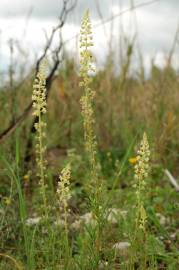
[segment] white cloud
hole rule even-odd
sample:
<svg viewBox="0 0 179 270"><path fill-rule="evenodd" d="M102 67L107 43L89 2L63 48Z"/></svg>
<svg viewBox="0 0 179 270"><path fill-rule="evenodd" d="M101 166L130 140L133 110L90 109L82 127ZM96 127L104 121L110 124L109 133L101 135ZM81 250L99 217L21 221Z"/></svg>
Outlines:
<svg viewBox="0 0 179 270"><path fill-rule="evenodd" d="M38 54L42 49L45 43L45 39L44 28L48 36L52 28L57 22L57 18L60 11L60 4L62 4L62 0L0 0L0 27L1 31L0 50L1 58L0 67L1 71L7 65L9 57L9 50L7 43L10 38L20 41L20 45L32 55ZM153 5L141 8L136 11L138 34L138 40L144 56L144 62L147 69L150 63L150 59L157 55L156 63L162 66L164 56L168 53L171 48L178 21L177 16L179 5L179 1L174 0L172 1L162 0ZM79 25L84 9L89 7L91 11L92 23L94 26L99 20L98 13L96 9L95 0L78 0L78 5L74 13L70 15L70 18L64 28L63 33L64 41L79 33ZM107 37L103 30L103 26L93 29L95 45L93 49L99 63L103 62L108 51L109 42L111 27L111 23L107 23L105 27L107 33ZM119 19L123 24L123 28L126 35L132 38L136 30L135 17L133 13L130 12L117 19L113 22L113 47L117 52L120 48L117 46L119 37L121 34L119 31ZM130 0L98 0L104 19L108 18L112 14L114 15L120 12L122 5L122 10L129 4ZM77 40L73 39L68 45L70 53L77 51ZM27 14L33 6L33 11L29 20L27 20ZM144 0L135 0L136 5ZM56 38L55 43L59 41Z"/></svg>

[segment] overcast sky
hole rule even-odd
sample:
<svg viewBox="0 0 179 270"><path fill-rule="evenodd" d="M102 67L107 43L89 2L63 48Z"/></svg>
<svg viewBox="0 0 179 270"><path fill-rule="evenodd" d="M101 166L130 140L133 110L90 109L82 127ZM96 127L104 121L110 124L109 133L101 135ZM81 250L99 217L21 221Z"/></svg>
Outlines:
<svg viewBox="0 0 179 270"><path fill-rule="evenodd" d="M49 35L52 28L57 23L63 1L61 0L0 0L0 70L6 70L9 64L9 53L8 40L11 38L18 41L23 52L31 58L39 53L45 43L45 32ZM179 0L158 0L156 3L139 8L133 13L129 12L122 16L116 18L113 22L112 44L115 51L119 51L118 41L119 41L120 30L119 25L122 23L125 35L132 39L136 31L136 19L137 21L137 30L138 34L136 44L141 50L144 56L145 67L148 68L150 65L151 58L155 57L157 65L162 66L168 53L171 48L179 21L178 10L179 12ZM74 12L70 16L63 32L63 39L68 39L79 32L80 21L83 13L86 8L90 9L92 24L96 25L100 20L97 8L97 2L104 20L130 7L131 0L78 0L77 6ZM103 27L93 28L95 45L94 50L99 65L104 62L105 56L107 52L109 43L111 28L111 23L105 24L105 31ZM179 45L176 49L176 53L173 64L179 68ZM75 38L68 46L69 50L75 52L77 47ZM148 2L148 0L133 0L136 6L140 3Z"/></svg>

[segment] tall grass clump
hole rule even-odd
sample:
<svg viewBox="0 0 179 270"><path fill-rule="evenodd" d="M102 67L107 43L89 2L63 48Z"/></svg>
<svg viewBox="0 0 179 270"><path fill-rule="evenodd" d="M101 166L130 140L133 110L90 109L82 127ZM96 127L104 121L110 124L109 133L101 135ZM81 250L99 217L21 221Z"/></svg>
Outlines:
<svg viewBox="0 0 179 270"><path fill-rule="evenodd" d="M39 178L40 193L41 193L43 200L43 212L46 218L47 218L48 214L47 208L46 189L46 185L45 181L47 176L46 175L46 168L45 151L46 149L44 140L45 136L45 133L46 123L43 118L47 111L46 108L46 86L45 88L46 82L46 74L45 76L47 62L46 64L45 58L41 63L39 69L39 71L36 76L33 87L33 93L32 97L33 103L33 110L34 108L33 115L39 120L35 123L36 135L36 141L37 141L35 146L36 148L36 160L38 167L38 173L37 175Z"/></svg>
<svg viewBox="0 0 179 270"><path fill-rule="evenodd" d="M4 168L5 166L8 173L9 178L13 180L15 184L15 188L14 191L17 192L18 197L18 203L20 222L20 227L22 235L20 235L19 239L17 240L19 246L21 242L23 248L25 252L24 254L26 259L27 267L29 270L33 269L33 256L31 256L30 244L31 240L31 235L27 226L26 227L27 211L27 204L25 199L25 195L23 191L21 183L20 168L20 144L18 139L16 139L15 150L16 150L15 155L15 163L9 163L4 156L0 152L0 158L4 163ZM16 266L16 268L21 269L25 269L18 263L19 259L17 260L10 255L6 254L3 252L0 256L12 261ZM1 225L3 222L3 217L1 212ZM10 206L12 209L12 203L10 198L9 204L10 202ZM3 250L1 245L1 248L0 246L1 252L3 251ZM11 190L12 188L11 192L13 192L12 185ZM11 212L11 216L12 214L14 212ZM14 226L15 228L15 224L13 224Z"/></svg>

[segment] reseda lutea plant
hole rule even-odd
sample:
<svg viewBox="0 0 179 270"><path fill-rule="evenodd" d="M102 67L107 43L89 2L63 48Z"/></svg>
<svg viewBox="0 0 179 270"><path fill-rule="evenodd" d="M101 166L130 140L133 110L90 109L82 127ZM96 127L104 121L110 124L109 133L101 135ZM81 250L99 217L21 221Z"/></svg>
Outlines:
<svg viewBox="0 0 179 270"><path fill-rule="evenodd" d="M84 15L81 26L80 37L80 46L81 50L80 55L80 72L81 80L80 85L84 90L84 94L81 98L82 113L83 119L84 132L85 146L86 151L90 165L90 172L91 178L90 180L91 192L93 192L93 195L96 200L95 204L97 205L99 203L100 191L100 187L101 185L99 177L99 170L100 166L97 157L97 142L95 132L95 125L94 106L93 108L95 97L95 92L92 90L90 85L92 80L90 73L94 72L95 70L92 65L93 65L93 57L89 47L93 46L91 25L89 17L89 11L87 10ZM97 209L99 205L95 208Z"/></svg>
<svg viewBox="0 0 179 270"><path fill-rule="evenodd" d="M87 151L91 167L91 172L93 173L92 177L93 177L92 181L96 184L97 178L97 156L96 158L97 150L97 145L96 138L94 130L95 119L94 114L93 105L95 94L95 92L90 88L90 84L92 80L88 73L95 71L92 65L92 58L93 60L92 54L89 47L93 46L91 25L89 17L89 11L86 11L82 21L80 35L80 46L81 50L80 55L80 73L81 79L80 86L83 87L85 93L84 94L81 99L82 110L84 130L85 143L86 151Z"/></svg>
<svg viewBox="0 0 179 270"><path fill-rule="evenodd" d="M70 164L67 164L65 168L61 171L61 176L60 174L58 184L57 191L57 195L59 204L60 212L64 212L65 218L65 229L67 237L68 237L68 231L67 216L68 206L68 202L71 197L71 194L69 186L70 186L71 169Z"/></svg>
<svg viewBox="0 0 179 270"><path fill-rule="evenodd" d="M41 193L43 200L43 211L45 215L46 219L48 215L47 207L46 190L46 185L45 180L47 176L46 175L46 164L45 155L44 157L46 147L44 142L45 134L46 123L43 119L44 114L46 114L46 86L45 88L46 82L46 68L47 64L45 59L43 59L40 65L39 70L36 76L33 87L33 93L32 97L33 103L33 115L37 117L38 121L35 125L36 133L36 141L37 141L35 146L36 148L36 160L38 167L38 173L37 175L39 178L40 193Z"/></svg>
<svg viewBox="0 0 179 270"><path fill-rule="evenodd" d="M102 186L101 181L99 175L100 167L97 156L97 142L95 132L95 121L94 110L95 92L91 89L92 75L91 75L95 70L93 67L93 57L90 48L93 46L91 24L89 16L89 11L87 10L84 15L81 25L80 36L80 50L81 48L80 57L80 74L81 78L80 87L82 87L84 91L84 95L81 97L81 101L83 121L84 131L85 147L89 164L89 172L90 178L88 184L88 196L90 201L90 205L94 218L98 222L94 232L90 235L94 234L96 236L92 240L94 248L89 247L89 250L94 249L91 256L91 261L99 260L93 257L98 257L99 252L101 248L101 237L103 228L103 224L102 197ZM104 185L103 188L104 191Z"/></svg>
<svg viewBox="0 0 179 270"><path fill-rule="evenodd" d="M137 204L136 223L136 228L141 228L139 229L145 230L145 225L147 217L145 212L144 205L144 193L146 186L146 181L145 181L148 176L149 168L149 163L150 153L149 146L146 133L144 133L142 141L139 149L137 153L137 162L134 169L135 171L135 178L136 184L135 182L136 194Z"/></svg>
<svg viewBox="0 0 179 270"><path fill-rule="evenodd" d="M146 269L147 265L147 230L146 226L147 220L147 216L144 204L146 195L144 194L146 193L145 189L147 188L147 184L146 180L148 176L149 170L150 169L149 164L150 152L149 145L146 133L144 133L143 136L139 149L137 153L136 164L134 168L134 181L135 181L134 185L136 197L136 201L135 224L135 228L132 243L134 254L132 254L132 264L134 263L136 259L138 260L140 265L140 269Z"/></svg>
<svg viewBox="0 0 179 270"><path fill-rule="evenodd" d="M64 261L65 269L69 269L70 262L71 256L71 251L68 238L69 235L68 220L67 221L69 207L68 204L68 202L71 197L70 184L71 172L71 168L70 164L67 164L63 169L60 174L57 189L57 198L59 206L60 218L61 218L64 213L64 221L65 233L63 233L64 235L64 241L62 238L61 241L64 242Z"/></svg>

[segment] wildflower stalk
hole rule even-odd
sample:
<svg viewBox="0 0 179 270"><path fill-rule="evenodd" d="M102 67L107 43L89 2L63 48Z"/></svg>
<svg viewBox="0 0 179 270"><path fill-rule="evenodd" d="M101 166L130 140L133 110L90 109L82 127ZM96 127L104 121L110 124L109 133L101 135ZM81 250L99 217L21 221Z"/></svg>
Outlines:
<svg viewBox="0 0 179 270"><path fill-rule="evenodd" d="M136 228L139 228L143 230L145 229L145 225L147 217L145 212L144 205L144 201L145 193L144 193L146 186L146 181L145 181L148 176L149 168L149 163L150 153L149 146L146 133L144 133L141 143L139 151L138 149L137 162L134 168L135 172L135 177L136 185L135 183L136 191L137 206L136 221Z"/></svg>
<svg viewBox="0 0 179 270"><path fill-rule="evenodd" d="M45 131L46 124L43 119L43 115L46 114L46 87L45 89L46 80L45 71L46 63L43 61L40 66L39 71L37 74L33 87L33 96L32 94L33 106L34 110L33 115L37 117L38 118L38 122L34 126L36 130L36 141L37 139L36 148L36 160L39 170L38 174L37 174L39 178L40 192L42 196L43 200L44 212L46 219L48 216L47 206L46 191L46 186L45 182L46 176L46 161L44 156L45 152L45 143L44 145Z"/></svg>
<svg viewBox="0 0 179 270"><path fill-rule="evenodd" d="M80 37L80 46L81 50L80 55L80 72L81 80L80 85L84 90L84 94L81 98L82 113L83 119L85 145L85 147L88 157L90 165L91 180L91 184L95 190L95 198L98 198L99 192L98 170L97 153L97 143L95 134L94 129L95 121L93 105L94 101L95 93L90 86L92 79L89 74L90 73L95 71L92 65L92 54L89 47L93 46L91 25L89 17L89 11L86 11L83 18L81 26Z"/></svg>
<svg viewBox="0 0 179 270"><path fill-rule="evenodd" d="M99 178L99 164L97 158L97 142L94 129L95 123L94 111L93 104L94 104L95 92L91 89L91 85L92 79L89 73L93 73L95 71L93 67L93 58L90 49L93 45L92 36L91 24L89 16L89 11L87 10L84 15L81 25L80 36L80 74L81 78L80 87L82 87L84 91L84 94L81 98L82 113L83 119L84 132L85 148L89 162L90 168L90 180L89 184L90 188L89 191L92 210L94 217L97 221L96 234L95 241L93 238L95 249L92 260L94 260L94 256L99 258L99 252L101 248L102 222L102 216L101 197L102 199L101 192L101 182Z"/></svg>
<svg viewBox="0 0 179 270"><path fill-rule="evenodd" d="M136 198L136 209L135 224L135 228L133 240L133 246L135 246L140 245L140 249L142 243L142 249L141 253L143 253L143 256L141 256L140 261L141 268L139 269L146 269L146 263L147 259L146 250L147 232L146 230L147 216L144 205L145 195L145 190L147 186L146 179L148 177L149 169L149 165L150 151L146 133L144 133L143 136L138 153L136 160L136 165L134 166L135 176L134 174L135 181L134 188L135 186ZM138 254L135 255L138 256Z"/></svg>
<svg viewBox="0 0 179 270"><path fill-rule="evenodd" d="M69 250L68 231L68 224L67 220L68 210L68 202L71 196L70 190L69 185L70 187L71 169L71 168L70 164L66 164L68 165L62 170L60 177L59 175L59 180L57 190L57 194L60 211L60 212L64 213L65 231L65 254L64 259L65 257L65 264L67 268L69 264Z"/></svg>

